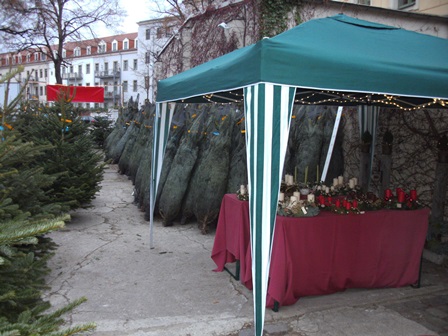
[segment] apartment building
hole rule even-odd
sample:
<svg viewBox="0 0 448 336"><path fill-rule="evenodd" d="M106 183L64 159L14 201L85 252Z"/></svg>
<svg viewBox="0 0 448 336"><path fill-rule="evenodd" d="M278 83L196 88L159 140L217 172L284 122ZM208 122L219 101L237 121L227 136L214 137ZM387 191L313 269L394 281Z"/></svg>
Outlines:
<svg viewBox="0 0 448 336"><path fill-rule="evenodd" d="M448 16L448 0L336 0L339 2L343 2L348 3L365 5L393 10L400 10L410 12L414 12L423 14L443 16Z"/></svg>

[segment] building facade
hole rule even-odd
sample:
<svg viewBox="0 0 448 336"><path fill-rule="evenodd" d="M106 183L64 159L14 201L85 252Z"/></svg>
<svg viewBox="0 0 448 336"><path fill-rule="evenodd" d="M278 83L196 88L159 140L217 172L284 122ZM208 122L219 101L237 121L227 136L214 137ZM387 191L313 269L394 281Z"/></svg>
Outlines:
<svg viewBox="0 0 448 336"><path fill-rule="evenodd" d="M247 1L223 2L220 7L188 19L182 24L174 17L147 20L138 22L138 32L111 36L95 39L65 43L63 51L65 63L62 69L63 84L78 86L102 86L105 90L104 103L77 103L84 108L117 108L124 105L131 97L141 105L146 101L154 102L156 91L157 81L256 41L258 34L256 2ZM348 15L363 19L401 27L406 29L444 38L448 38L448 0L352 0L324 1L304 1L301 7L301 21L334 15L343 12ZM9 93L9 102L23 89L23 99L46 105L46 84L56 84L54 65L46 54L34 49L17 52L0 53L0 77L20 66L25 69L10 82ZM5 88L6 84L0 84L0 107L4 105ZM291 27L298 23L290 22ZM224 29L222 23L227 23Z"/></svg>

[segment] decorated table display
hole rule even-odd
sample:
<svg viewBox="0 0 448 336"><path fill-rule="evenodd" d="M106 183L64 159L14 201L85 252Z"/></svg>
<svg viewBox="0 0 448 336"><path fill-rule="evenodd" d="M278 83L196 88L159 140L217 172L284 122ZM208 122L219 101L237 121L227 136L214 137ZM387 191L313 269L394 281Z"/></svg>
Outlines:
<svg viewBox="0 0 448 336"><path fill-rule="evenodd" d="M395 195L390 188L385 191L383 197L379 197L371 192L364 193L358 184L358 179L354 177L345 182L343 175L333 179L333 184L329 187L322 182L313 184L306 183L307 170L305 170L305 183L295 183L296 179L292 175L286 174L284 179L281 183L280 192L278 198L278 205L277 214L281 216L292 217L312 217L317 215L322 211L329 211L339 214L363 214L368 211L387 209L394 210L414 210L422 208L421 204L419 203L416 190L412 189L407 193L401 188L396 188ZM247 187L242 184L237 193L238 200L248 201L249 197Z"/></svg>
<svg viewBox="0 0 448 336"><path fill-rule="evenodd" d="M300 297L333 293L349 288L369 288L398 287L418 283L420 260L427 232L429 208L405 211L393 211L386 208L375 211L366 211L361 215L341 215L337 212L322 211L316 216L277 216L272 250L267 302L267 307L274 307L277 303L281 306L294 304ZM223 271L228 263L238 262L238 278L248 289L252 288L249 210L249 202L240 200L236 194L226 194L223 198L211 257L217 266L216 271ZM342 207L344 196L333 195L331 204L335 204L338 196ZM398 197L394 195L391 206ZM322 195L327 202L329 196Z"/></svg>

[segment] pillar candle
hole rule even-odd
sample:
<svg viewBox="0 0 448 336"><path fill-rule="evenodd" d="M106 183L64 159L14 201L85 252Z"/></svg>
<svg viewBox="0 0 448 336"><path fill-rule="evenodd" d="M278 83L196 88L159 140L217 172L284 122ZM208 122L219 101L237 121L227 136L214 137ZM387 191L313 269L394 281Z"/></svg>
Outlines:
<svg viewBox="0 0 448 336"><path fill-rule="evenodd" d="M308 202L309 202L313 203L315 200L315 198L314 194L308 194L307 197Z"/></svg>
<svg viewBox="0 0 448 336"><path fill-rule="evenodd" d="M397 200L399 203L403 203L405 200L405 194L402 190L399 194L398 192L397 199Z"/></svg>
<svg viewBox="0 0 448 336"><path fill-rule="evenodd" d="M246 193L246 189L245 185L241 185L240 188L240 193L241 195L245 195Z"/></svg>
<svg viewBox="0 0 448 336"><path fill-rule="evenodd" d="M330 193L330 188L328 187L325 188L325 193L328 194Z"/></svg>
<svg viewBox="0 0 448 336"><path fill-rule="evenodd" d="M291 196L290 199L290 203L293 204L297 202L297 197L295 196Z"/></svg>
<svg viewBox="0 0 448 336"><path fill-rule="evenodd" d="M338 184L343 185L344 181L344 180L343 176L338 176Z"/></svg>
<svg viewBox="0 0 448 336"><path fill-rule="evenodd" d="M390 189L386 189L384 192L384 198L387 200L391 199L393 196L392 191Z"/></svg>
<svg viewBox="0 0 448 336"><path fill-rule="evenodd" d="M358 208L358 201L357 200L353 200L352 204L353 202L353 207L356 208Z"/></svg>
<svg viewBox="0 0 448 336"><path fill-rule="evenodd" d="M279 193L278 200L283 202L284 200L284 193Z"/></svg>
<svg viewBox="0 0 448 336"><path fill-rule="evenodd" d="M298 199L300 199L300 192L296 191L292 194Z"/></svg>
<svg viewBox="0 0 448 336"><path fill-rule="evenodd" d="M335 206L338 208L340 208L340 201L338 198L335 203Z"/></svg>
<svg viewBox="0 0 448 336"><path fill-rule="evenodd" d="M417 194L416 190L410 190L410 198L415 201L416 199L417 201Z"/></svg>
<svg viewBox="0 0 448 336"><path fill-rule="evenodd" d="M338 185L338 178L334 178L333 181L333 185L334 187Z"/></svg>
<svg viewBox="0 0 448 336"><path fill-rule="evenodd" d="M317 198L319 199L319 203L320 205L324 205L325 203L325 199L323 195L321 195Z"/></svg>
<svg viewBox="0 0 448 336"><path fill-rule="evenodd" d="M358 185L358 179L355 177L353 177L353 179L355 186Z"/></svg>
<svg viewBox="0 0 448 336"><path fill-rule="evenodd" d="M351 209L351 203L349 202L347 202L345 206L346 209L349 210Z"/></svg>
<svg viewBox="0 0 448 336"><path fill-rule="evenodd" d="M354 189L355 187L354 181L355 180L351 179L349 181L349 187L350 189Z"/></svg>

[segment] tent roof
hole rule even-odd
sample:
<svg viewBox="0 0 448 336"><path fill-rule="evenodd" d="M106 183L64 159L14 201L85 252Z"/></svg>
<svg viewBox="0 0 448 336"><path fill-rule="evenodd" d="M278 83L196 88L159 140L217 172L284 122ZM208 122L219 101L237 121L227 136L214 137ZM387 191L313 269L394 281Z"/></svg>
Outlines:
<svg viewBox="0 0 448 336"><path fill-rule="evenodd" d="M311 20L272 38L265 38L255 44L239 49L179 74L158 82L157 102L170 101L197 102L223 102L240 101L242 97L242 88L252 84L264 82L294 86L298 88L296 98L297 103L315 103L345 105L356 105L368 103L391 106L411 107L417 104L434 103L433 98L448 99L448 40L367 21L360 20L340 14L332 17ZM442 107L443 102L439 102L431 107Z"/></svg>

